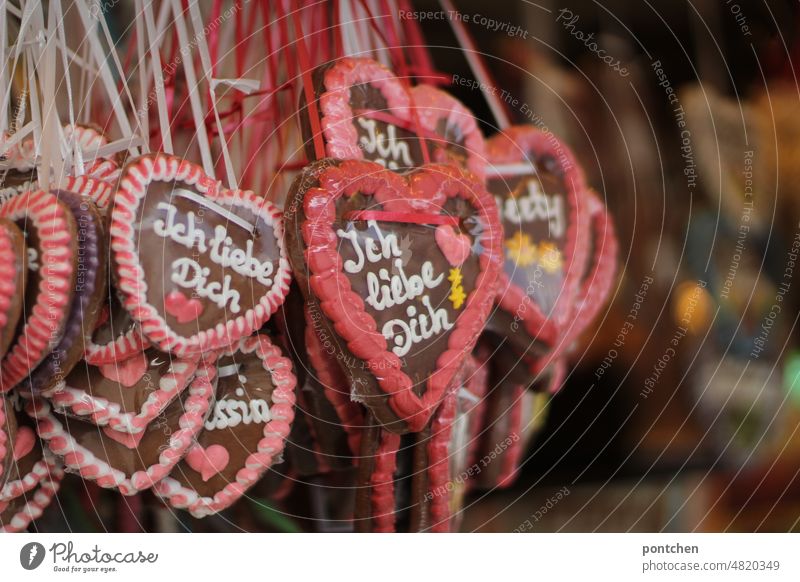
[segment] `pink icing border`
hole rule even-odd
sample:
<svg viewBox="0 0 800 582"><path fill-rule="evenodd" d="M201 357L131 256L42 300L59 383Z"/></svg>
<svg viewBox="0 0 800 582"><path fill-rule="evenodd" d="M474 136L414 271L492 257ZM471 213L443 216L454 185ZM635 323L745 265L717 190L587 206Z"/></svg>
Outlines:
<svg viewBox="0 0 800 582"><path fill-rule="evenodd" d="M41 395L50 399L54 411L61 413L69 413L98 426L107 426L115 431L131 434L142 433L150 423L178 396L188 387L198 366L196 359L174 357L166 353L171 360L172 372L162 375L158 383L159 388L150 393L137 412L120 412L120 405L105 398L95 397L85 390L69 387L63 379L53 388ZM122 386L119 390L128 390Z"/></svg>
<svg viewBox="0 0 800 582"><path fill-rule="evenodd" d="M18 513L13 516L8 524L0 527L0 533L16 533L23 532L32 522L40 517L59 490L64 474L64 470L57 460L51 457L47 462L47 478L41 481L41 485Z"/></svg>
<svg viewBox="0 0 800 582"><path fill-rule="evenodd" d="M129 476L96 457L88 450L76 442L70 434L52 414L48 403L43 397L29 403L26 409L29 415L38 420L37 432L53 453L63 457L66 466L88 480L94 481L103 488L117 489L124 495L133 495L152 486L167 475L189 450L202 427L213 398L216 373L215 354L207 354L199 365L197 374L191 383L183 414L179 420L179 429L170 436L168 447L160 453L158 463L150 466L144 471L138 471Z"/></svg>
<svg viewBox="0 0 800 582"><path fill-rule="evenodd" d="M327 155L331 158L364 160L364 153L358 144L358 132L353 122L354 114L350 104L350 91L353 86L367 83L379 90L385 99L390 113L403 121L411 121L410 96L393 72L378 62L368 58L348 58L338 59L335 64L324 73L324 92L318 97L322 131L325 141Z"/></svg>
<svg viewBox="0 0 800 582"><path fill-rule="evenodd" d="M500 308L514 316L518 314L521 305L530 304L520 317L529 335L555 347L566 323L573 313L573 305L589 250L589 213L584 207L585 178L571 151L552 134L544 132L532 125L510 127L487 141L488 158L492 164L522 162L526 161L526 152L533 152L537 158L548 154L561 165L567 192L565 198L570 208L569 224L566 236L565 254L567 261L565 268L566 276L560 293L553 308L553 317L548 317L535 302L531 301L524 290L511 282L503 268L500 275L501 282L497 297Z"/></svg>
<svg viewBox="0 0 800 582"><path fill-rule="evenodd" d="M292 371L292 363L266 335L259 334L239 341L238 350L228 350L222 355L232 355L237 351L246 354L255 353L262 362L262 366L270 375L275 388L272 395L271 420L264 425L263 438L259 441L256 451L251 453L245 460L245 466L238 470L234 482L229 483L212 497L198 495L194 489L182 485L175 479L168 476L154 486L154 492L165 499L174 507L188 510L193 516L201 518L227 508L244 495L247 490L259 480L283 451L294 417L296 378Z"/></svg>
<svg viewBox="0 0 800 582"><path fill-rule="evenodd" d="M124 169L111 212L111 241L112 257L118 279L118 289L124 297L123 305L141 326L143 335L161 350L183 355L226 347L258 330L280 306L289 290L290 270L285 254L281 213L275 205L250 191L226 189L206 175L200 167L179 158L164 154L144 155L131 162ZM273 228L279 255L273 285L254 308L225 322L187 337L178 335L159 314L156 308L146 301L147 284L139 261L132 221L138 214L139 204L146 195L147 185L155 181L169 182L174 180L180 181L194 187L198 193L223 204L229 203L249 210Z"/></svg>
<svg viewBox="0 0 800 582"><path fill-rule="evenodd" d="M84 353L84 359L88 364L97 366L122 361L150 347L150 344L142 335L137 325L124 334L120 335L112 341L105 344L96 344L90 339L86 341L86 349Z"/></svg>
<svg viewBox="0 0 800 582"><path fill-rule="evenodd" d="M340 422L342 428L347 434L349 447L357 466L361 440L361 432L360 428L364 426L364 414L358 403L351 400L349 384L338 365L327 357L314 330L307 304L304 313L306 322L305 335L306 351L309 358L309 363L316 373L319 384L323 387L324 395L333 407Z"/></svg>
<svg viewBox="0 0 800 582"><path fill-rule="evenodd" d="M486 166L486 151L484 138L471 111L464 106L460 101L448 93L431 85L419 85L411 88L411 98L421 124L428 131L437 133L437 125L440 120L444 119L460 128L465 140L462 145L467 153L467 169L473 173L481 181L485 180ZM442 150L434 150L433 162L442 163L449 163L449 159Z"/></svg>
<svg viewBox="0 0 800 582"><path fill-rule="evenodd" d="M72 192L88 197L101 211L105 212L108 207L111 198L114 192L113 186L104 180L95 178L88 175L83 175L79 176L67 176L65 189Z"/></svg>
<svg viewBox="0 0 800 582"><path fill-rule="evenodd" d="M4 330L8 323L8 313L11 308L14 296L18 293L15 283L17 279L17 264L18 258L15 252L10 233L0 224L0 331Z"/></svg>
<svg viewBox="0 0 800 582"><path fill-rule="evenodd" d="M0 365L3 372L1 391L7 391L26 377L31 369L41 362L51 348L52 331L50 322L57 321L64 322L70 305L71 283L74 267L74 258L71 246L72 236L68 227L67 215L69 211L60 205L55 195L39 190L25 192L11 199L0 207L0 217L17 220L27 216L35 226L39 234L42 252L40 258L42 273L36 303L27 318L21 334Z"/></svg>
<svg viewBox="0 0 800 582"><path fill-rule="evenodd" d="M500 228L495 202L482 186L454 166L442 165L429 165L403 176L385 169L373 162L346 160L337 165L323 169L318 177L319 185L305 192L304 209L306 218L301 228L306 248L304 252L311 276L309 282L312 290L319 299L321 309L332 321L337 332L346 342L351 353L366 362L369 368L383 371L377 381L382 391L389 395L389 404L400 419L405 420L410 431L417 432L425 427L482 330L496 294L495 286L500 270ZM485 229L481 243L484 249L479 259L480 270L475 285L448 338L448 349L439 356L436 369L428 380L428 389L421 398L412 391L413 381L403 372L400 359L388 350L387 341L377 330L375 320L365 311L363 299L352 290L337 249L337 238L333 225L336 215L335 202L343 196L351 196L359 192L373 197L384 205L386 210L402 212L426 210L437 213L447 199L459 196L473 204Z"/></svg>

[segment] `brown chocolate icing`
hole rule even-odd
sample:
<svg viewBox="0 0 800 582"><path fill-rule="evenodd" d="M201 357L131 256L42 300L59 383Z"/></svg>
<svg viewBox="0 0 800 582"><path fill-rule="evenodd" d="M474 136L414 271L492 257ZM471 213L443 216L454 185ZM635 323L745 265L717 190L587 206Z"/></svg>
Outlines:
<svg viewBox="0 0 800 582"><path fill-rule="evenodd" d="M218 363L218 381L215 403L197 440L198 445L206 449L213 446L222 446L228 452L229 460L222 470L206 480L184 459L170 475L182 485L194 489L199 495L211 497L229 484L236 482L236 473L245 466L247 457L258 450L258 443L264 436L264 425L270 419L264 417L272 404L272 394L275 387L268 371L264 369L262 361L255 353L247 354L238 353L221 358Z"/></svg>
<svg viewBox="0 0 800 582"><path fill-rule="evenodd" d="M169 182L152 182L147 187L147 192L139 207L139 213L134 222L135 241L147 286L147 302L155 308L173 331L182 336L189 336L201 330L213 328L222 321L241 315L256 306L265 293L265 286L254 278L237 273L232 267L225 267L211 259L212 242L217 228L224 228L231 241L228 245L223 244L218 247L231 252L246 252L248 243L253 246L249 255L262 264L266 256L271 258L272 270L268 275L273 284L277 273L279 252L272 227L246 208L223 203L225 209L255 227L252 232L214 211L175 193L180 189L196 193L191 185L179 181ZM194 266L174 264L175 260L187 260L195 261L204 274L199 276L210 284L218 284L221 305L214 303L215 298L201 295L197 287L189 288L177 284L171 278L183 270L186 280L194 280L199 274ZM172 292L181 292L188 301L195 300L200 312L196 318L182 322L166 310L167 297ZM154 229L158 224L169 230L171 221L176 231L186 236L192 226L197 237L205 237L205 251L195 239L190 249L168 237L159 236ZM172 207L158 207L165 204Z"/></svg>

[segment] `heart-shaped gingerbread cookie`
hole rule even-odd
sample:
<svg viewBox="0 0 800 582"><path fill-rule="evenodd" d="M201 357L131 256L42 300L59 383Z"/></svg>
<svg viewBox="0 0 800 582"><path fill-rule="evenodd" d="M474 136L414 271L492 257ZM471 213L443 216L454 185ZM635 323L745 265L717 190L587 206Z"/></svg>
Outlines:
<svg viewBox="0 0 800 582"><path fill-rule="evenodd" d="M188 387L197 369L197 362L195 358L177 357L151 348L129 358L97 366L82 362L61 382L52 389L44 393L50 400L56 412L71 415L99 426L107 426L114 431L133 434L143 433L148 425Z"/></svg>
<svg viewBox="0 0 800 582"><path fill-rule="evenodd" d="M125 166L111 206L111 242L113 270L124 307L139 324L145 337L159 349L180 355L222 348L257 331L282 302L289 289L290 273L283 249L283 228L280 213L273 204L249 191L226 189L202 172L202 168L173 156L159 154L137 157Z"/></svg>
<svg viewBox="0 0 800 582"><path fill-rule="evenodd" d="M29 415L37 419L37 432L52 452L62 457L66 466L88 480L95 481L100 487L117 489L124 495L131 495L151 487L166 476L187 453L203 425L213 400L216 371L213 355L207 355L200 362L194 378L189 387L180 397L175 399L137 435L115 431L55 413L46 399L37 397L25 407Z"/></svg>
<svg viewBox="0 0 800 582"><path fill-rule="evenodd" d="M4 356L14 337L19 319L22 313L24 284L27 255L27 250L23 234L14 223L6 219L0 219L0 360Z"/></svg>
<svg viewBox="0 0 800 582"><path fill-rule="evenodd" d="M292 364L266 336L261 334L239 340L237 349L222 353L218 361L218 384L215 404L195 444L186 457L167 477L155 486L155 491L167 499L175 507L188 509L194 516L201 517L218 512L230 506L261 478L268 468L280 460L294 417L296 379L292 371Z"/></svg>
<svg viewBox="0 0 800 582"><path fill-rule="evenodd" d="M76 221L70 209L56 194L35 190L22 193L0 206L0 216L13 221L25 235L28 255L24 305L25 321L12 346L0 365L0 391L8 391L23 380L58 344L64 333L72 300L74 295L77 274L78 246Z"/></svg>
<svg viewBox="0 0 800 582"><path fill-rule="evenodd" d="M587 258L589 241L589 213L584 203L586 189L582 172L569 149L550 133L531 126L515 126L487 140L487 150L490 164L487 170L487 189L495 196L505 235L503 243L504 265L498 296L499 309L494 312L486 331L507 340L514 351L537 357L556 347L565 326L572 314L578 288Z"/></svg>
<svg viewBox="0 0 800 582"><path fill-rule="evenodd" d="M59 191L57 196L71 211L76 222L78 247L77 258L77 278L73 297L66 320L63 334L56 345L44 359L30 374L28 380L21 383L19 388L27 391L46 391L63 380L82 357L91 333L99 316L106 291L106 255L107 243L100 213L94 203L73 192Z"/></svg>
<svg viewBox="0 0 800 582"><path fill-rule="evenodd" d="M479 183L452 165L430 165L403 176L372 162L323 160L308 167L295 181L286 212L287 246L300 290L320 305L323 323L337 340L340 365L351 379L353 396L371 409L382 424L399 433L423 429L451 385L456 373L474 345L492 306L500 264L501 227L498 222L496 204ZM471 252L459 266L453 266L436 239L436 229L447 225L458 236L469 236Z"/></svg>

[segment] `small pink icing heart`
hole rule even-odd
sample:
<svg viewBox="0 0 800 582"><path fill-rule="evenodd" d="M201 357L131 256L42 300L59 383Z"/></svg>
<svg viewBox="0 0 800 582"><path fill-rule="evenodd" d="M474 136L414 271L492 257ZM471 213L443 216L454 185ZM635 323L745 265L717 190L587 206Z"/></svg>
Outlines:
<svg viewBox="0 0 800 582"><path fill-rule="evenodd" d="M189 299L181 291L173 291L166 296L164 306L166 312L176 318L179 323L185 323L196 320L203 311L203 305L198 299L194 298Z"/></svg>
<svg viewBox="0 0 800 582"><path fill-rule="evenodd" d="M126 433L114 430L109 427L104 427L103 430L104 434L113 440L132 450L137 448L145 433L145 430L135 434Z"/></svg>
<svg viewBox="0 0 800 582"><path fill-rule="evenodd" d="M229 452L221 445L215 444L205 448L199 445L195 445L186 457L186 461L189 466L200 474L204 482L222 471L228 465L229 459Z"/></svg>
<svg viewBox="0 0 800 582"><path fill-rule="evenodd" d="M18 428L14 441L13 458L17 462L31 452L35 444L36 438L33 430L27 426L22 426Z"/></svg>
<svg viewBox="0 0 800 582"><path fill-rule="evenodd" d="M108 364L104 364L99 367L101 374L106 378L116 382L128 388L132 387L138 383L144 375L147 370L148 362L143 353L141 353L120 362L112 362Z"/></svg>
<svg viewBox="0 0 800 582"><path fill-rule="evenodd" d="M458 267L462 265L469 255L471 251L471 242L469 236L465 234L459 234L449 225L439 225L435 232L435 240L450 265L454 267Z"/></svg>

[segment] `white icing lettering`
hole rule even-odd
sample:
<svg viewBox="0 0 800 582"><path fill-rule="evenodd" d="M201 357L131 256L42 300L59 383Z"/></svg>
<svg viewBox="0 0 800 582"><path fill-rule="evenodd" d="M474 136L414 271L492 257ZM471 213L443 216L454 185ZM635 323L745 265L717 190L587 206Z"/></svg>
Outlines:
<svg viewBox="0 0 800 582"><path fill-rule="evenodd" d="M171 265L172 271L170 279L173 283L181 287L193 290L200 298L208 298L219 307L224 308L228 303L230 311L237 313L241 310L239 302L240 293L231 287L231 276L226 274L223 278L223 282L209 282L208 277L211 269L202 266L192 258L184 257L174 260Z"/></svg>
<svg viewBox="0 0 800 582"><path fill-rule="evenodd" d="M386 128L386 134L378 133L376 120L359 117L357 121L361 127L367 131L367 135L359 137L359 145L369 154L376 154L380 157L374 161L390 169L394 170L404 167L408 168L413 165L410 155L408 143L397 139L395 125L388 124ZM396 162L402 161L402 166Z"/></svg>
<svg viewBox="0 0 800 582"><path fill-rule="evenodd" d="M242 424L262 424L272 420L268 404L264 399L253 399L246 401L226 397L216 402L211 416L205 423L205 429L210 431L236 427ZM239 387L234 394L240 398L244 397L244 391Z"/></svg>
<svg viewBox="0 0 800 582"><path fill-rule="evenodd" d="M399 357L404 357L410 350L413 345L419 343L453 327L444 308L433 309L428 296L424 296L421 301L427 310L427 314L422 313L418 315L416 308L412 305L407 308L406 313L410 319L408 323L400 319L393 319L385 323L382 329L383 336L389 341L393 341L395 345L391 349Z"/></svg>
<svg viewBox="0 0 800 582"><path fill-rule="evenodd" d="M528 223L538 220L544 220L548 222L550 229L550 235L557 238L563 236L565 229L565 222L563 202L562 196L557 194L549 196L542 191L538 180L529 180L527 187L527 195L514 198L510 196L504 200L497 196L498 208L503 219L514 224Z"/></svg>

